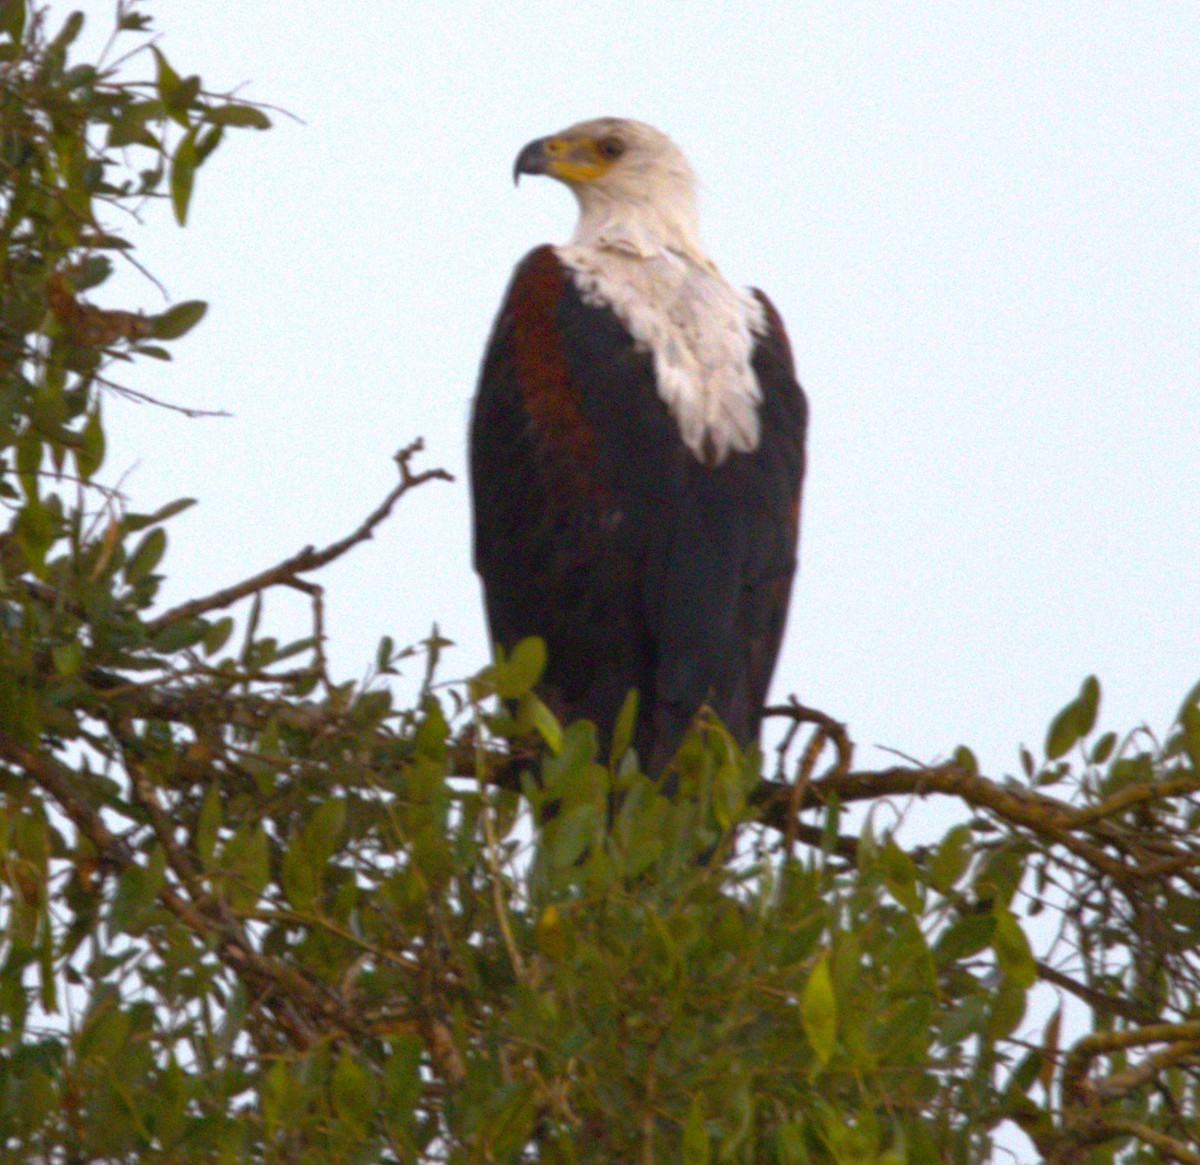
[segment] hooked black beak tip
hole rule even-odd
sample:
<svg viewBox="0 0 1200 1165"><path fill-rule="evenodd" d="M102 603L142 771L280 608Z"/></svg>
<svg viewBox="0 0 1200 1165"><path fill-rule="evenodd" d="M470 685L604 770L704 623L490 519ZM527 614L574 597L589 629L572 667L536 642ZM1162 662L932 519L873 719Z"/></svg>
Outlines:
<svg viewBox="0 0 1200 1165"><path fill-rule="evenodd" d="M550 158L546 146L546 138L539 138L527 144L518 154L513 167L513 176L514 184L518 184L522 174L538 175L546 173Z"/></svg>

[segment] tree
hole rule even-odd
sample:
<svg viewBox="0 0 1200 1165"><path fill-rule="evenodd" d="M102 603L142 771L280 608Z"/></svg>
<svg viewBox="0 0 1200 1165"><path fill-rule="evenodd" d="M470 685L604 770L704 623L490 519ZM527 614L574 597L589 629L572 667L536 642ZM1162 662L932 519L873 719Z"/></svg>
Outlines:
<svg viewBox="0 0 1200 1165"><path fill-rule="evenodd" d="M347 538L165 611L156 608L170 520L188 501L143 514L104 480L104 402L129 362L158 358L204 314L194 301L153 316L87 302L135 247L117 228L166 201L184 224L196 173L230 129L268 127L264 109L208 90L147 42L149 18L123 0L110 45L97 63L71 63L79 13L53 31L46 11L11 0L0 8L0 501L6 510L0 550L0 1143L10 1159L48 1161L448 1161L900 1163L989 1161L1003 1123L1016 1122L1048 1162L1200 1161L1200 687L1189 695L1167 740L1095 732L1100 686L1091 678L1051 723L1042 759L1025 752L1018 778L987 779L964 748L945 764L856 772L845 729L796 703L770 710L790 728L775 758L741 755L718 723L700 723L679 754L679 792L669 800L639 772L625 731L602 756L589 724L559 725L535 694L545 648L530 640L462 685L435 684L440 636L402 652L384 640L369 684L337 682L326 665L319 570L366 538L407 492L446 475L417 467L419 445L400 452L398 484ZM868 813L851 835L847 807L937 796L957 801L963 818L934 845L911 847ZM260 632L262 602L277 587L299 588L312 599L312 634L284 645ZM386 680L403 657L424 663L426 681L414 707L395 707Z"/></svg>

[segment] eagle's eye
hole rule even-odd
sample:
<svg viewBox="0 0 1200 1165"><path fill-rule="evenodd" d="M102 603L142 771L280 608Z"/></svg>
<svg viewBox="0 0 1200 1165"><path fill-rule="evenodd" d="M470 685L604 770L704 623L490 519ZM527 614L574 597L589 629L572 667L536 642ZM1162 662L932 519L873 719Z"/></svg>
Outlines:
<svg viewBox="0 0 1200 1165"><path fill-rule="evenodd" d="M607 137L600 140L596 147L599 154L607 160L612 161L620 157L625 150L625 144L617 137Z"/></svg>

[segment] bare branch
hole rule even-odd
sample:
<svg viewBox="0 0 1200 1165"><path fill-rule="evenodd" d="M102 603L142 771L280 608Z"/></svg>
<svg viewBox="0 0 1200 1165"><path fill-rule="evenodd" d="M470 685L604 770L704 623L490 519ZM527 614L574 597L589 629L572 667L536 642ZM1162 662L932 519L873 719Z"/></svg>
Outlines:
<svg viewBox="0 0 1200 1165"><path fill-rule="evenodd" d="M1164 801L1191 793L1200 792L1200 777L1191 776L1128 786L1102 801L1078 810L1071 814L1068 826L1075 828L1106 818L1110 818L1131 808L1150 802Z"/></svg>
<svg viewBox="0 0 1200 1165"><path fill-rule="evenodd" d="M440 467L413 474L409 468L409 460L424 448L419 438L396 455L401 474L401 481L354 532L320 550L310 546L273 567L244 581L205 597L182 604L147 622L146 631L151 636L166 627L211 611L228 607L242 599L278 585L296 585L297 576L320 568L342 556L358 544L372 537L374 529L387 518L397 501L412 489L431 480L453 481L453 476Z"/></svg>

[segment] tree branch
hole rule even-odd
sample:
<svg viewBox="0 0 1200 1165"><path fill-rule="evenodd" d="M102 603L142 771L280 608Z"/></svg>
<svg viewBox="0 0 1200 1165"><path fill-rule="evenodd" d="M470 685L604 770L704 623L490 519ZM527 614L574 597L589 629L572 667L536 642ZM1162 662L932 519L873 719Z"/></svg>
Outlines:
<svg viewBox="0 0 1200 1165"><path fill-rule="evenodd" d="M1065 1101L1088 1098L1097 1088L1086 1079L1089 1063L1097 1057L1152 1043L1184 1044L1188 1051L1200 1048L1200 1020L1175 1024L1160 1023L1114 1032L1099 1032L1090 1034L1077 1041L1067 1056L1062 1079L1062 1092Z"/></svg>
<svg viewBox="0 0 1200 1165"><path fill-rule="evenodd" d="M1132 1022L1141 1023L1153 1017L1146 1014L1148 1010L1135 1003L1108 995L1073 979L1042 960L1037 960L1036 965L1040 977L1047 982L1059 987L1087 1004L1098 1012L1117 1015Z"/></svg>
<svg viewBox="0 0 1200 1165"><path fill-rule="evenodd" d="M372 537L374 529L387 518L397 501L412 489L431 480L453 481L453 476L440 467L414 474L409 467L410 460L423 449L423 443L419 438L397 454L396 459L402 479L358 528L349 535L320 550L309 546L286 560L248 579L203 598L195 599L171 609L145 624L147 634L152 636L166 627L211 611L225 608L251 595L278 585L296 585L298 575L316 570L339 558L358 544Z"/></svg>
<svg viewBox="0 0 1200 1165"><path fill-rule="evenodd" d="M1118 1117L1108 1118L1095 1117L1088 1120L1080 1127L1068 1133L1056 1154L1049 1159L1050 1165L1074 1163L1081 1160L1075 1150L1083 1146L1094 1145L1120 1137L1132 1137L1158 1150L1165 1160L1177 1162L1181 1165L1200 1165L1200 1153L1182 1142L1141 1122Z"/></svg>

